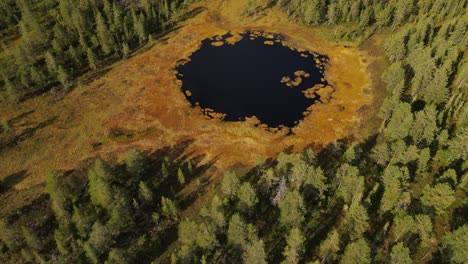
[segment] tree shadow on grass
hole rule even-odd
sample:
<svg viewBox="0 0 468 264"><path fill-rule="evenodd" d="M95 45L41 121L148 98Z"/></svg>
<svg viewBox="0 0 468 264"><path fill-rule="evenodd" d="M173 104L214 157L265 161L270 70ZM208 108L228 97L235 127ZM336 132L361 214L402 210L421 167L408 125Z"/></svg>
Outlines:
<svg viewBox="0 0 468 264"><path fill-rule="evenodd" d="M199 180L196 187L192 191L180 198L178 202L180 209L184 210L190 207L195 203L197 199L203 196L207 192L207 188L209 187L211 182L209 177L204 177L210 169L213 169L215 164L219 158L219 155L204 164L195 168L192 175L189 177L187 177L188 183L191 183L197 180ZM201 155L194 158L195 159L202 158L206 155Z"/></svg>
<svg viewBox="0 0 468 264"><path fill-rule="evenodd" d="M32 137L38 130L42 129L51 125L57 121L57 116L56 116L41 122L36 125L32 127L29 127L19 134L14 136L8 141L0 145L0 152L4 151Z"/></svg>
<svg viewBox="0 0 468 264"><path fill-rule="evenodd" d="M8 176L0 182L0 194L1 194L8 191L8 190L21 182L31 174L26 171L27 170L23 170L12 174Z"/></svg>

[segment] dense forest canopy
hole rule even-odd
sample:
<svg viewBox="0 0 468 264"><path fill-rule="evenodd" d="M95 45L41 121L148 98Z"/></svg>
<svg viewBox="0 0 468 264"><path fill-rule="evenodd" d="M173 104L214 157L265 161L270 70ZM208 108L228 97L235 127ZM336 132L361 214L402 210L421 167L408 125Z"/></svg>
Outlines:
<svg viewBox="0 0 468 264"><path fill-rule="evenodd" d="M164 0L156 1L117 1L101 0L97 1L85 0L80 1L30 0L19 0L17 1L3 1L0 5L0 27L3 39L2 46L3 51L0 58L2 84L1 97L2 101L17 101L29 96L44 92L53 88L58 91L67 89L75 85L75 78L90 70L94 70L118 59L127 57L132 50L152 39L158 34L171 27L177 18L180 10L184 7L185 2Z"/></svg>
<svg viewBox="0 0 468 264"><path fill-rule="evenodd" d="M262 161L245 173L226 171L218 185L211 184L209 166L194 159L179 159L181 146L152 153L131 150L124 163L110 163L99 158L72 172L51 172L47 177L47 194L28 207L3 217L0 223L0 260L7 263L29 262L42 263L252 263L468 263L468 257L468 184L468 117L467 94L468 62L466 54L468 43L467 0L462 0L280 0L276 1L249 1L244 14L255 16L259 5L281 9L289 18L311 26L332 28L335 42L349 41L363 44L375 34L382 34L385 54L389 64L382 76L387 88L387 95L378 113L382 121L379 131L361 143L347 140L333 142L318 152L306 149L301 153L279 153L276 158ZM0 26L3 43L1 57L1 97L3 101L16 101L50 89L60 91L75 86L82 74L127 56L136 48L167 30L180 20L190 3L178 1L158 0L125 1L18 0L0 2ZM189 217L180 214L211 188L212 195L201 210ZM2 137L8 137L8 122L1 129Z"/></svg>

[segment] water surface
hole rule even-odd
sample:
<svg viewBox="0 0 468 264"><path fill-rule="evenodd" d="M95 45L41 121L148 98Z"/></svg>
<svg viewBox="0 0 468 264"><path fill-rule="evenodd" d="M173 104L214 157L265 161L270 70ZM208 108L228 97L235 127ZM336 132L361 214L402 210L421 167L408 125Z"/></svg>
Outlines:
<svg viewBox="0 0 468 264"><path fill-rule="evenodd" d="M292 127L300 120L304 118L304 113L306 109L320 99L318 95L313 99L305 97L303 91L323 82L323 74L317 66L326 63L327 57L307 51L299 52L282 45L282 35L274 35L274 39L258 36L252 39L251 32L246 32L242 39L234 44L225 44L221 46L215 46L211 44L219 40L223 41L232 35L219 36L215 39L207 39L202 42L201 48L193 53L190 57L190 61L177 67L178 77L182 82L182 90L187 94L187 99L193 106L198 105L203 108L209 108L218 113L226 114L224 120L229 121L242 120L247 117L256 116L261 122L271 127L285 126ZM282 78L288 76L294 80L296 71L304 71L311 76L302 76L302 81L298 86L288 87L287 83L281 82Z"/></svg>

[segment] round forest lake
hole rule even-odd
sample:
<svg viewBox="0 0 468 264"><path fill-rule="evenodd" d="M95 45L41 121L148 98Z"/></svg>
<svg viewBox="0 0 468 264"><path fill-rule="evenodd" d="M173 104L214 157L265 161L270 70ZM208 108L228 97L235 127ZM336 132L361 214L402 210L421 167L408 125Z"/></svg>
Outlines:
<svg viewBox="0 0 468 264"><path fill-rule="evenodd" d="M282 44L283 35L261 32L246 32L236 37L228 33L223 36L218 36L202 41L201 47L190 56L189 60L181 60L176 68L179 83L189 102L194 106L199 105L206 115L211 117L215 116L220 117L227 121L236 121L254 116L262 123L272 127L284 126L292 127L308 113L307 109L316 102L322 100L320 90L326 88L331 89L324 80L323 71L328 57L313 52L293 49Z"/></svg>

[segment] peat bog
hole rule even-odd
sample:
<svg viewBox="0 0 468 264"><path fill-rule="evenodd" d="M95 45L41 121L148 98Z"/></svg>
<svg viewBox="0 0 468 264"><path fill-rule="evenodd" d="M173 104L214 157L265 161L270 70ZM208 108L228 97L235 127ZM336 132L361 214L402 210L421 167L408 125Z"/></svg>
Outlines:
<svg viewBox="0 0 468 264"><path fill-rule="evenodd" d="M200 48L192 54L188 60L180 60L176 69L181 88L192 106L200 106L203 110L204 114L210 117L220 117L227 121L236 121L254 116L263 124L273 127L285 126L292 127L308 113L307 109L316 102L321 100L318 90L328 85L324 77L323 71L328 59L326 56L308 51L293 49L282 44L283 35L261 32L246 32L240 35L241 39L231 41L234 37L230 33L203 40Z"/></svg>

